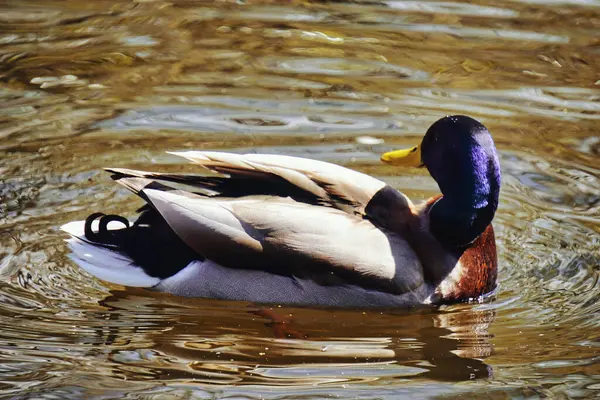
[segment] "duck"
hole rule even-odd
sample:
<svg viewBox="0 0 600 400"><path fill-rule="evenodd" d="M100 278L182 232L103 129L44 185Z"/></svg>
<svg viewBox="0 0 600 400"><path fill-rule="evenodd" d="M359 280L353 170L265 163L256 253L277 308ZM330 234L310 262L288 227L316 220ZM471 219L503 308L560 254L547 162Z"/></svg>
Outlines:
<svg viewBox="0 0 600 400"><path fill-rule="evenodd" d="M416 205L405 195L381 180L339 165L305 158L268 154L240 154L210 151L178 151L169 153L183 158L199 167L198 174L153 172L119 168L106 168L112 179L146 201L135 220L119 215L93 213L84 220L69 222L60 228L69 235L70 258L84 270L102 280L125 286L145 288L174 295L281 305L350 308L393 308L443 304L479 300L495 290L497 277L497 253L492 221L498 206L501 177L499 160L492 136L484 125L469 116L455 115L442 118L430 125L419 146L386 152L381 157L382 161L398 168L424 167L438 184L441 193Z"/></svg>

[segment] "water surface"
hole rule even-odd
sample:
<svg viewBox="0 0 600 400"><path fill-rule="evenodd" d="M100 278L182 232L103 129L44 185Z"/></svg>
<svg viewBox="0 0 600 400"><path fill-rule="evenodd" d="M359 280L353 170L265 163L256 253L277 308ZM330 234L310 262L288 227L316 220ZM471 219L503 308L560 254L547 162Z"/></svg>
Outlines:
<svg viewBox="0 0 600 400"><path fill-rule="evenodd" d="M30 0L0 2L0 393L6 398L256 398L273 399L342 398L590 398L600 396L600 76L600 1L368 1L228 0L205 1ZM101 168L107 166L169 171L193 170L166 150L203 149L296 155L338 163L379 177L418 201L438 192L434 181L422 170L401 170L378 163L381 152L417 143L431 122L452 113L469 114L489 127L499 149L504 176L500 207L495 220L500 262L500 287L493 302L436 309L370 311L297 309L198 299L191 300L110 285L91 277L71 263L59 225L96 211L132 215L141 202L111 182Z"/></svg>

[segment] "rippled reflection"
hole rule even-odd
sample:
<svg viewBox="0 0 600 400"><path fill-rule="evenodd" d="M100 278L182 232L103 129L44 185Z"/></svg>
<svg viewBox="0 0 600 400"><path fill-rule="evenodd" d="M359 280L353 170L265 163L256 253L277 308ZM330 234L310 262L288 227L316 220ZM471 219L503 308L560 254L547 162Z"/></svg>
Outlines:
<svg viewBox="0 0 600 400"><path fill-rule="evenodd" d="M13 398L360 398L505 397L591 398L600 394L600 269L600 137L597 126L600 115L597 38L600 4L597 0L423 1L297 2L270 1L80 1L36 0L0 4L0 355L0 394ZM467 113L488 125L499 148L504 178L500 209L495 221L500 255L500 288L489 303L432 309L371 311L264 308L250 304L185 299L120 288L93 279L70 262L58 226L98 210L131 215L140 204L106 177L100 168L112 166L171 171L193 171L165 150L212 149L297 155L342 164L383 179L418 201L438 192L434 181L422 170L401 171L378 163L381 152L416 143L433 120L450 113Z"/></svg>
<svg viewBox="0 0 600 400"><path fill-rule="evenodd" d="M18 348L19 364L7 363L4 375L25 368L43 375L51 370L57 378L52 386L30 373L12 376L16 380L10 390L21 390L23 385L53 387L94 377L105 379L109 388L112 380L184 383L190 381L215 385L265 385L277 387L292 387L348 384L361 390L362 385L373 383L399 385L406 379L428 379L436 381L457 381L492 377L492 368L481 361L492 352L488 327L493 321L496 311L461 307L441 313L427 309L412 312L344 311L279 308L261 308L245 304L204 300L184 300L169 296L116 291L96 306L62 311L31 310L26 322L13 317L10 324L3 324L4 345L0 351L7 356Z"/></svg>

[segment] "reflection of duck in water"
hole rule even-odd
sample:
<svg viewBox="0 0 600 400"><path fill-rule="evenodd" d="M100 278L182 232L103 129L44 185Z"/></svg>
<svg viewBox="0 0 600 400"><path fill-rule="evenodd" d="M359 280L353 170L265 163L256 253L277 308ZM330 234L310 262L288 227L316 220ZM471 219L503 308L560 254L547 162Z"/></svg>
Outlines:
<svg viewBox="0 0 600 400"><path fill-rule="evenodd" d="M449 307L443 310L424 308L407 312L403 310L367 311L361 313L351 310L278 307L272 310L285 317L291 329L303 334L303 339L274 337L271 317L256 317L263 308L243 303L225 302L203 299L188 299L143 291L115 291L100 303L110 312L90 310L85 317L87 321L98 321L98 330L88 340L108 347L112 359L119 361L114 367L133 380L153 374L157 379L191 379L213 383L267 384L271 383L309 385L334 381L383 379L400 380L402 385L410 385L409 378L420 386L425 378L437 381L460 381L490 377L493 371L484 361L492 352L491 335L488 328L495 318L495 309L462 305ZM131 353L135 348L140 348L138 357ZM130 364L123 362L122 357L131 360Z"/></svg>
<svg viewBox="0 0 600 400"><path fill-rule="evenodd" d="M425 165L443 193L417 207L403 194L374 178L333 164L293 157L252 154L245 155L195 151L175 153L219 175L215 176L145 172L122 169L109 169L114 179L149 203L133 226L123 217L93 213L86 221L71 222L62 228L74 237L70 240L74 260L87 271L105 280L129 286L149 287L178 295L288 304L349 307L394 307L425 303L445 303L478 297L496 287L496 250L491 222L497 207L500 184L500 169L493 141L485 126L468 117L454 116L441 119L429 127L420 147L383 154L382 160L393 165Z"/></svg>

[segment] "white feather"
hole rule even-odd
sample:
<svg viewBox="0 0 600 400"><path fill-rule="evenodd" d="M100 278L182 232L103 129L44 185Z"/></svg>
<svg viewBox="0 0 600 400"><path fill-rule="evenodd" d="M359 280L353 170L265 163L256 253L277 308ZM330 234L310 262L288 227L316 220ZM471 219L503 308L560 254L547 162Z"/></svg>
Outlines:
<svg viewBox="0 0 600 400"><path fill-rule="evenodd" d="M85 221L75 221L61 226L62 230L68 233L72 236L67 242L72 252L69 257L83 269L95 276L106 281L126 286L139 287L152 287L159 283L160 279L146 274L142 268L134 264L133 260L121 253L107 248L96 245L84 239L84 231ZM120 229L124 224L116 223L114 224L108 224L108 229Z"/></svg>

